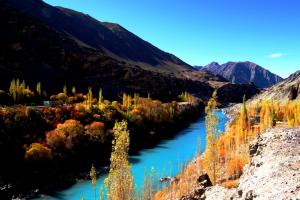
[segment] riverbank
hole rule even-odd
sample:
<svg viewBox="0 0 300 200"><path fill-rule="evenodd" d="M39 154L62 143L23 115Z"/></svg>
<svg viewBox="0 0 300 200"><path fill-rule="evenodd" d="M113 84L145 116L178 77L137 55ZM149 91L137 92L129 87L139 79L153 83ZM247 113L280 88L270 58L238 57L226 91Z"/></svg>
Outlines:
<svg viewBox="0 0 300 200"><path fill-rule="evenodd" d="M229 200L248 199L246 200L259 199L263 200L268 199L274 200L281 199L300 199L300 128L288 128L288 124L285 122L277 122L277 126L274 128L269 128L258 134L248 147L248 151L249 163L244 166L241 177L237 180L227 182L225 188L223 183L212 186L212 184L207 185L203 185L203 182L210 182L208 175L204 181L199 177L204 177L205 172L196 179L194 181L196 185L189 194L181 197L180 200L199 200L208 199L213 200L217 199L224 200ZM227 125L231 124L241 110L241 105L238 104L225 109L224 111L230 119Z"/></svg>
<svg viewBox="0 0 300 200"><path fill-rule="evenodd" d="M206 187L201 187L194 190L191 194L181 198L183 200L193 199L194 200L217 200L234 200L245 199L250 200L254 199L263 200L267 199L269 200L292 199L296 200L300 198L300 128L272 128L274 129L269 129L260 134L249 146L250 163L244 167L243 174L240 178L238 187L230 189L218 185Z"/></svg>
<svg viewBox="0 0 300 200"><path fill-rule="evenodd" d="M154 180L156 185L161 177L169 176L173 177L180 173L184 164L190 162L194 156L199 146L199 142L201 142L201 152L205 146L205 140L201 139L205 137L205 121L203 117L200 118L176 134L174 138L166 140L163 140L153 148L141 150L137 155L130 156L129 159L132 164L132 173L134 177L134 182L137 187L137 191L141 191L144 181L145 169L149 174L152 168L154 170ZM58 192L50 196L45 196L42 198L37 199L39 200L75 200L80 199L83 194L86 199L93 199L93 191L90 179L85 181L78 181L76 184L69 188ZM220 130L224 130L224 126L226 122L226 117L222 112L217 112L220 119ZM104 187L103 182L106 176L99 176L97 183L97 193L99 193L99 188ZM159 184L160 188L164 185Z"/></svg>
<svg viewBox="0 0 300 200"><path fill-rule="evenodd" d="M39 184L32 184L29 176L27 181L21 180L15 183L5 182L1 182L3 183L0 190L1 199L30 199L39 196L39 194L51 194L55 191L65 189L76 183L78 180L89 179L88 172L89 174L90 167L94 162L90 160L86 162L82 160L79 164L68 167L68 171L64 170L53 174L53 179L44 178L43 182ZM174 122L168 124L154 123L141 127L132 125L132 122L129 122L129 127L131 134L131 155L136 155L143 149L152 148L162 140L171 140L178 132L186 127L191 123L201 117L204 108L204 104L192 105L188 104L181 107L180 113ZM102 166L108 164L109 154L104 159L108 162L103 162L104 157L98 158L103 161L101 162L96 163L98 169ZM105 170L97 170L101 173L106 171ZM50 165L48 169L52 169ZM45 175L41 174L41 178ZM95 152L98 156L99 153ZM107 149L111 150L111 147Z"/></svg>

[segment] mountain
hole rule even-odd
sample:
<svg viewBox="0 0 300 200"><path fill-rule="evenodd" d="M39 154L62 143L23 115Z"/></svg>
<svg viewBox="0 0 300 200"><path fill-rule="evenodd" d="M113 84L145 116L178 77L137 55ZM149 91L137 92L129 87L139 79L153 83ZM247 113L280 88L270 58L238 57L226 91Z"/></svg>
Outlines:
<svg viewBox="0 0 300 200"><path fill-rule="evenodd" d="M207 99L211 96L212 91L229 83L224 78L204 70L196 70L173 55L162 51L154 46L131 33L119 25L106 22L100 22L85 14L65 8L51 6L40 0L28 0L24 1L14 0L0 0L0 21L1 25L0 34L0 89L5 90L9 89L9 82L14 78L26 79L28 85L34 88L36 83L41 81L43 88L50 94L61 91L65 83L69 89L74 86L80 91L86 91L87 87L91 87L96 91L101 87L107 98L117 98L121 92L132 93L136 92L146 97L149 92L153 98L158 98L164 101L174 99L183 91L187 91L200 98ZM242 95L236 95L238 99L242 99Z"/></svg>
<svg viewBox="0 0 300 200"><path fill-rule="evenodd" d="M279 83L269 88L256 97L254 98L257 99L265 99L282 101L298 99L300 99L300 70L292 74L286 79Z"/></svg>
<svg viewBox="0 0 300 200"><path fill-rule="evenodd" d="M266 88L271 86L283 80L280 76L274 74L260 66L254 63L250 62L228 62L224 64L220 65L220 64L216 62L212 62L204 67L203 69L211 72L216 75L219 75L223 77L233 83L241 83L239 84L248 83L254 83L257 87L262 88Z"/></svg>
<svg viewBox="0 0 300 200"><path fill-rule="evenodd" d="M254 96L260 92L260 89L255 86L256 85L250 84L235 84L229 83L223 85L217 89L217 97L219 102L222 102L223 105L228 105L225 103L240 103L242 100L242 98L245 94L246 99L248 99Z"/></svg>
<svg viewBox="0 0 300 200"><path fill-rule="evenodd" d="M32 7L42 5L46 8L40 11L47 14L49 6L38 0L19 1L9 0L0 0L0 22L1 26L0 33L0 89L8 90L10 81L15 78L25 79L30 86L34 87L37 82L41 81L44 88L49 93L61 91L64 84L69 87L76 86L79 91L86 91L89 86L97 90L102 87L105 94L115 98L122 92L126 92L130 93L137 92L144 96L150 93L153 98L173 98L183 91L188 91L200 97L209 98L213 89L206 83L182 77L169 73L165 73L153 70L147 70L142 66L125 61L121 59L117 59L108 54L102 49L93 48L86 45L82 45L75 39L63 32L57 30L38 18L16 8L15 4L19 3ZM205 80L210 77L214 80L215 76L209 73L203 73L197 72L199 79L204 77ZM173 64L168 67L172 69Z"/></svg>
<svg viewBox="0 0 300 200"><path fill-rule="evenodd" d="M194 69L199 70L203 70L204 67L202 66L193 66Z"/></svg>
<svg viewBox="0 0 300 200"><path fill-rule="evenodd" d="M117 60L126 62L133 65L137 65L143 69L166 74L180 78L186 78L198 81L202 74L200 74L189 65L173 55L161 50L130 32L121 26L117 24L99 21L86 14L65 8L51 6L40 0L28 0L24 1L16 0L9 0L9 3L26 14L38 19L54 30L75 41L81 47L91 48L100 51L106 55L111 57ZM209 74L205 75L213 78L215 78Z"/></svg>

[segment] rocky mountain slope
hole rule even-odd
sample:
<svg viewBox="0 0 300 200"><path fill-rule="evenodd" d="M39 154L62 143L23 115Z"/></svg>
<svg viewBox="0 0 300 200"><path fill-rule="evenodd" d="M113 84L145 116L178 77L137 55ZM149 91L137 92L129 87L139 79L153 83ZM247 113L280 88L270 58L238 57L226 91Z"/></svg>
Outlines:
<svg viewBox="0 0 300 200"><path fill-rule="evenodd" d="M41 81L43 88L50 94L61 91L65 83L70 89L73 85L80 91L86 91L90 85L95 91L102 87L106 98L117 98L121 92L133 93L137 92L144 96L150 93L153 98L158 98L162 100L168 100L176 98L182 91L187 91L200 98L207 99L211 96L212 91L228 84L227 79L204 70L197 70L172 55L162 51L149 43L139 38L122 27L116 24L98 21L89 16L82 13L64 8L51 6L40 0L29 0L25 1L13 0L0 0L0 22L2 27L0 31L0 90L8 90L10 81L14 78L26 79L28 85L33 88L37 82ZM252 96L256 90L252 86L236 85L232 87L225 87L226 91L232 94L233 98L241 100L243 95ZM229 89L238 89L239 93L234 93Z"/></svg>
<svg viewBox="0 0 300 200"><path fill-rule="evenodd" d="M0 33L0 89L8 90L10 81L14 78L27 79L27 83L33 87L40 80L44 88L49 93L61 91L64 84L70 87L74 85L80 91L86 91L88 86L90 86L97 90L102 87L106 95L117 97L120 92L138 92L142 95L147 95L149 92L153 98L163 98L167 96L173 98L183 91L188 91L200 97L206 97L210 96L213 89L204 81L217 78L209 73L198 73L200 81L175 76L174 74L157 72L150 70L146 70L141 66L113 58L101 49L92 48L85 45L80 45L79 42L67 35L54 29L36 17L32 17L16 8L12 3L14 1L0 0L0 22L1 26ZM37 3L44 5L40 0L18 1L19 3L26 3L31 6ZM47 11L42 9L44 14Z"/></svg>
<svg viewBox="0 0 300 200"><path fill-rule="evenodd" d="M217 93L218 101L223 103L223 105L226 105L226 103L237 103L241 102L241 96L242 98L245 94L246 99L248 99L260 92L260 88L259 90L255 85L251 84L237 84L227 83L229 84L225 84L217 89Z"/></svg>
<svg viewBox="0 0 300 200"><path fill-rule="evenodd" d="M233 189L227 189L218 185L204 188L201 186L190 195L182 198L182 200L195 200L199 199L214 200L236 200L243 199L250 200L254 199L261 200L276 200L291 199L295 200L300 198L300 128L273 128L275 129L270 129L259 135L256 140L252 142L249 149L250 155L250 164L246 165L238 187Z"/></svg>
<svg viewBox="0 0 300 200"><path fill-rule="evenodd" d="M296 72L283 81L269 88L256 97L255 99L265 99L282 101L298 99L300 99L300 71L298 71Z"/></svg>
<svg viewBox="0 0 300 200"><path fill-rule="evenodd" d="M241 84L246 83L254 83L257 87L262 88L266 88L271 86L283 80L280 76L274 74L260 66L254 63L250 62L228 62L224 64L220 64L216 62L209 63L211 64L205 66L202 70L206 70L211 72L216 75L219 75L223 77L233 83L237 83Z"/></svg>
<svg viewBox="0 0 300 200"><path fill-rule="evenodd" d="M28 0L24 1L16 0L6 0L13 6L26 14L36 18L52 29L75 41L79 46L91 48L95 49L110 57L133 65L137 65L143 69L166 74L168 75L195 80L201 79L204 73L199 73L186 63L175 56L161 50L144 40L135 35L121 26L117 24L99 21L86 14L65 8L52 6L47 4L41 0ZM205 76L210 76L210 78L215 78L209 73L205 73Z"/></svg>

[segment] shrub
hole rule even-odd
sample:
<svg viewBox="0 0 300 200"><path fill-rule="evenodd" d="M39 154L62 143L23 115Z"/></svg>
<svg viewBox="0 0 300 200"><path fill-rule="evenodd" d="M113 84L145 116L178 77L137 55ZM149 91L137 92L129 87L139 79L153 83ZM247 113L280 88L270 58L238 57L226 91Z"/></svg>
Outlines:
<svg viewBox="0 0 300 200"><path fill-rule="evenodd" d="M100 122L92 122L91 124L85 127L86 131L86 134L90 135L92 137L100 140L102 144L103 142L104 144L105 136L104 127L104 123Z"/></svg>
<svg viewBox="0 0 300 200"><path fill-rule="evenodd" d="M66 146L66 142L67 138L63 131L55 130L51 131L46 134L46 142L49 147L53 150L55 151L59 151L64 150Z"/></svg>
<svg viewBox="0 0 300 200"><path fill-rule="evenodd" d="M79 144L81 139L84 135L84 129L83 125L81 125L79 121L73 120L66 120L63 124L59 124L55 130L54 129L55 133L51 132L49 134L48 139L50 139L49 143L51 144L51 139L53 139L53 143L54 142L55 141L59 143L54 143L52 144L52 146L58 148L61 142L65 139L65 144L67 149L72 150L74 146L75 145Z"/></svg>
<svg viewBox="0 0 300 200"><path fill-rule="evenodd" d="M52 154L50 149L42 144L38 143L34 143L30 145L30 146L26 151L25 156L25 160L41 161L44 160L51 160L52 158Z"/></svg>
<svg viewBox="0 0 300 200"><path fill-rule="evenodd" d="M230 180L231 179L235 179L239 178L242 174L244 165L247 163L247 160L242 158L236 157L232 158L232 159L228 161L227 168L227 174Z"/></svg>

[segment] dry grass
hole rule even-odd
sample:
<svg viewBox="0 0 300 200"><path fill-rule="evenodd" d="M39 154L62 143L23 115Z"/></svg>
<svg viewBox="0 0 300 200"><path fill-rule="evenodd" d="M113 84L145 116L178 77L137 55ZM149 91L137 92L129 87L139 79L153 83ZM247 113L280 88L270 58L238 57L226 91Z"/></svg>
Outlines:
<svg viewBox="0 0 300 200"><path fill-rule="evenodd" d="M239 181L237 180L227 180L221 183L221 184L223 187L231 189L229 188L237 188L239 185Z"/></svg>
<svg viewBox="0 0 300 200"><path fill-rule="evenodd" d="M243 168L249 161L249 155L248 150L249 144L258 134L266 129L274 126L283 127L291 127L300 126L300 100L283 103L267 101L257 101L248 106L247 111L247 117L242 117L242 110L240 115L235 119L217 141L217 154L219 162L217 164L218 173L216 182L227 188L236 188L239 184L239 178L242 174ZM158 192L155 196L154 200L166 200L179 198L192 192L195 187L197 187L197 178L206 171L205 163L201 157L197 157L195 161L187 165L184 171L178 175L179 181L171 185L170 187ZM252 120L257 117L259 121Z"/></svg>

